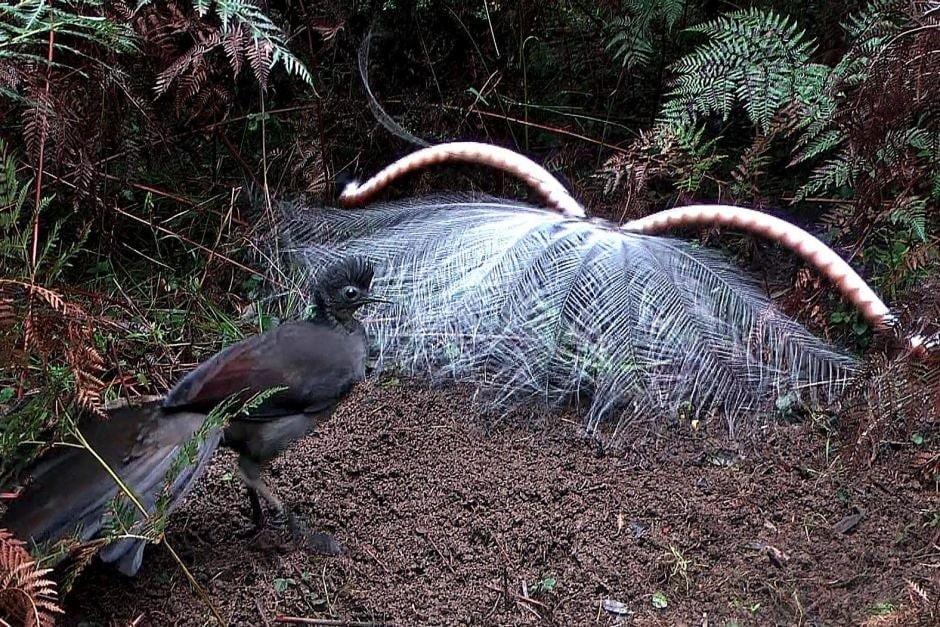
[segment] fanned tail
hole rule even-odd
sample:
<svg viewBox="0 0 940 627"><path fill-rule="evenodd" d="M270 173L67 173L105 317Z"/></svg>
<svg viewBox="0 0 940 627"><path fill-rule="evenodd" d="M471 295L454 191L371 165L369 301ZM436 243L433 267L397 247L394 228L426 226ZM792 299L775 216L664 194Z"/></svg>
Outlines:
<svg viewBox="0 0 940 627"><path fill-rule="evenodd" d="M577 396L590 398L585 427L614 443L629 433L632 422L687 411L700 415L723 413L732 432L771 406L777 397L790 393L809 399L826 398L842 389L857 368L855 360L825 344L775 308L758 286L717 254L675 239L629 233L606 221L574 219L514 202L460 198L443 198L391 203L351 210L286 205L283 209L282 242L313 274L324 262L349 254L364 255L378 266L375 289L394 303L370 309L365 321L381 366L399 368L430 379L450 378L483 386L505 401L536 398L557 406Z"/></svg>

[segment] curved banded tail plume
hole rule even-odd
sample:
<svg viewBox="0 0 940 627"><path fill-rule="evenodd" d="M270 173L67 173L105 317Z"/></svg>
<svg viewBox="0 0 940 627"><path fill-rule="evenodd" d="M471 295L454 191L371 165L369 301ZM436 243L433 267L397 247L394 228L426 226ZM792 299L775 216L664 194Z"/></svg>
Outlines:
<svg viewBox="0 0 940 627"><path fill-rule="evenodd" d="M755 210L729 205L715 205L709 204L672 208L621 225L622 231L652 235L658 235L673 229L691 226L722 226L734 228L767 238L791 250L831 282L848 302L859 310L865 320L877 330L900 332L897 318L858 273L832 249L805 230L778 218ZM423 148L393 163L362 185L351 184L341 195L342 204L350 206L365 204L396 178L436 163L459 161L492 166L517 175L543 197L548 208L558 211L568 218L585 218L584 209L554 177L538 164L505 148L472 142L456 142ZM921 356L940 347L940 339L911 335L906 338L908 348L913 354Z"/></svg>
<svg viewBox="0 0 940 627"><path fill-rule="evenodd" d="M450 162L462 162L492 167L514 175L522 180L541 197L548 206L570 217L585 217L584 209L570 194L558 180L540 165L520 154L498 146L474 142L451 142L420 149L394 162L362 184L350 183L340 195L340 201L347 206L358 206L368 202L395 180L409 173L421 170L430 166Z"/></svg>
<svg viewBox="0 0 940 627"><path fill-rule="evenodd" d="M857 309L864 319L877 331L901 332L898 318L859 274L833 250L817 238L799 227L774 216L751 209L728 205L703 204L672 208L621 225L621 229L630 232L654 235L689 226L719 226L730 227L767 238L791 250L833 284L847 302ZM937 337L927 339L919 334L910 334L905 338L908 350L915 356L923 357L940 347Z"/></svg>
<svg viewBox="0 0 940 627"><path fill-rule="evenodd" d="M878 328L891 327L893 318L888 308L855 270L836 253L818 239L799 227L773 216L750 209L724 205L692 205L665 210L624 224L620 228L631 233L658 234L679 228L694 226L728 226L765 237L784 246L797 254L833 283L848 302L857 307L866 321Z"/></svg>

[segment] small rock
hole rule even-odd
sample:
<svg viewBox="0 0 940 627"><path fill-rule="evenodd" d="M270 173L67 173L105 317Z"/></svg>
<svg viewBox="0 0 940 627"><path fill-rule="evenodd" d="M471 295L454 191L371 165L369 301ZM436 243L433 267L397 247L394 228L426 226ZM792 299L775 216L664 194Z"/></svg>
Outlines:
<svg viewBox="0 0 940 627"><path fill-rule="evenodd" d="M729 449L720 449L708 455L706 459L712 465L719 467L736 467L743 459L743 457L734 451Z"/></svg>
<svg viewBox="0 0 940 627"><path fill-rule="evenodd" d="M650 531L650 526L646 522L635 520L629 521L629 529L633 536L638 539L642 538L648 535Z"/></svg>

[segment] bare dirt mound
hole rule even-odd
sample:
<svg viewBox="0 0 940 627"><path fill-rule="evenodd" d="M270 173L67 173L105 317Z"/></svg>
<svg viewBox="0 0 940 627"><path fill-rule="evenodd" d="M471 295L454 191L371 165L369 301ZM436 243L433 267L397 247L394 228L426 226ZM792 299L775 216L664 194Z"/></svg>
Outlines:
<svg viewBox="0 0 940 627"><path fill-rule="evenodd" d="M311 555L298 548L273 546L277 533L251 539L237 537L248 528L247 503L229 454L220 454L203 482L174 517L168 537L224 617L239 625L273 625L279 616L314 617L323 625L362 624L686 624L935 624L937 616L940 517L936 487L921 485L911 471L913 444L887 452L871 470L847 472L836 459L833 439L812 423L774 426L756 441L743 446L685 423L667 428L625 455L603 455L579 437L577 416L531 417L528 426L488 421L468 395L456 390L435 391L394 381L362 385L332 420L273 465L276 490L318 529L331 531L348 549L340 559ZM207 625L212 618L163 547L150 547L140 576L132 581L97 563L84 574L67 601L67 624Z"/></svg>

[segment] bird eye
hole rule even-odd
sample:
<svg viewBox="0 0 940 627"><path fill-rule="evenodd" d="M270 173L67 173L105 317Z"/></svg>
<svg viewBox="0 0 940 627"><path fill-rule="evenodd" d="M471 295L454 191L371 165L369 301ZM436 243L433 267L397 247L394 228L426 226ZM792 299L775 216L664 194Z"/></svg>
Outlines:
<svg viewBox="0 0 940 627"><path fill-rule="evenodd" d="M359 290L355 287L351 286L347 286L344 290L343 294L347 300L352 300L356 298L359 294Z"/></svg>

